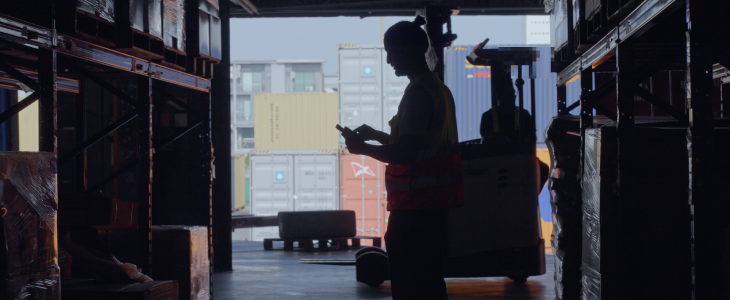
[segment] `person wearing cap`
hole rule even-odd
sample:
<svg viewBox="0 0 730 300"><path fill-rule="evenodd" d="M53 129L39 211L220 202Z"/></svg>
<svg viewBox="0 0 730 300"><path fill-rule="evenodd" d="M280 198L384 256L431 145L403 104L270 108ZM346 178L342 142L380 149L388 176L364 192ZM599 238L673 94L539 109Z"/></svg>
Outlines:
<svg viewBox="0 0 730 300"><path fill-rule="evenodd" d="M490 143L529 143L534 144L536 141L536 132L534 119L527 110L521 109L515 105L516 95L514 85L510 77L502 77L495 80L493 88L494 92L493 94L496 99L497 107L494 107L482 114L480 129L483 144Z"/></svg>
<svg viewBox="0 0 730 300"><path fill-rule="evenodd" d="M412 22L402 21L390 27L383 37L388 64L393 67L397 76L406 76L410 80L396 114L390 121L390 133L380 132L366 125L343 133L350 153L366 155L388 164L386 168L385 180L387 195L387 208L390 212L385 242L388 255L393 299L448 299L443 271L443 261L447 255L447 240L448 209L463 205L463 188L454 99L450 91L432 70L436 60L427 33L420 27L426 23L421 16ZM378 141L381 145L368 144L364 141Z"/></svg>

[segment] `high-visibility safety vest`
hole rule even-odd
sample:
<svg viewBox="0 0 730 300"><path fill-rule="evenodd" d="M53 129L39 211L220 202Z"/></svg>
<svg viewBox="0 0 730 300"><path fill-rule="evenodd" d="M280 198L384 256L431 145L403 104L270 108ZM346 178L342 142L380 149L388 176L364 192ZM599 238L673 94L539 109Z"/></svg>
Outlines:
<svg viewBox="0 0 730 300"><path fill-rule="evenodd" d="M427 130L427 135L430 141L427 147L423 149L418 153L416 162L412 165L396 164L391 163L386 166L385 182L387 194L387 209L391 211L395 210L449 208L462 206L464 202L464 191L462 178L461 161L458 145L458 137L453 96L448 89L438 78L435 73L426 73L417 77L406 87L406 91L415 88L420 88L426 91L434 107L431 127ZM391 128L390 143L396 145L399 141L400 111L388 122Z"/></svg>

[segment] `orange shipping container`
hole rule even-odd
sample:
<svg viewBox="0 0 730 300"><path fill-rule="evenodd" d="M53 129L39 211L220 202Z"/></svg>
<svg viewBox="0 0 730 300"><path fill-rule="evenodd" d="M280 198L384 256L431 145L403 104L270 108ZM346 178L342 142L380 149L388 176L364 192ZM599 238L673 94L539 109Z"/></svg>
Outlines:
<svg viewBox="0 0 730 300"><path fill-rule="evenodd" d="M386 210L386 198L384 181L385 168L385 164L366 156L358 155L344 154L340 156L341 206L341 210L352 210L356 212L357 235L370 236L378 236L383 237L387 228L388 213ZM365 244L372 245L370 240L362 240Z"/></svg>

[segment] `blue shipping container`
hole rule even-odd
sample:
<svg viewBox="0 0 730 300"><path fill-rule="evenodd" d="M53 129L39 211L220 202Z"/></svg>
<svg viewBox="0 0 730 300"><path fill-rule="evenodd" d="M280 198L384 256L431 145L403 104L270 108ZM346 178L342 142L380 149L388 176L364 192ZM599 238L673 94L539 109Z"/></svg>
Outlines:
<svg viewBox="0 0 730 300"><path fill-rule="evenodd" d="M491 78L490 67L476 66L467 63L466 58L475 46L456 46L446 49L445 58L445 83L452 91L455 101L459 140L463 141L481 138L479 131L482 114L491 108ZM544 131L551 117L557 115L557 99L556 74L550 72L551 58L551 47L547 45L491 45L487 48L508 47L535 47L540 53L536 66L535 92L536 98L536 113L531 113L530 98L529 67L523 65L524 93L524 108L536 117L537 139L538 147L544 146ZM517 68L513 66L512 73L513 80L517 78ZM574 86L581 84L577 81L570 84L569 89Z"/></svg>

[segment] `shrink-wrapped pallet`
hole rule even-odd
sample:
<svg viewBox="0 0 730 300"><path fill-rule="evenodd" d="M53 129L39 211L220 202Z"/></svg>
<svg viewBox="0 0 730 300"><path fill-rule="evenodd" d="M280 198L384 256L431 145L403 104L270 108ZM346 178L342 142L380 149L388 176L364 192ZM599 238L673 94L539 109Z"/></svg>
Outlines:
<svg viewBox="0 0 730 300"><path fill-rule="evenodd" d="M35 299L52 300L59 299L60 285L60 271L57 263L56 224L57 203L56 198L56 159L54 153L22 152L0 152L0 215L2 215L0 243L0 274L2 299Z"/></svg>

